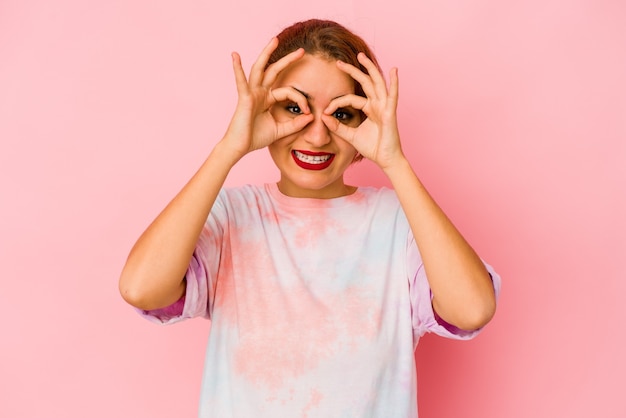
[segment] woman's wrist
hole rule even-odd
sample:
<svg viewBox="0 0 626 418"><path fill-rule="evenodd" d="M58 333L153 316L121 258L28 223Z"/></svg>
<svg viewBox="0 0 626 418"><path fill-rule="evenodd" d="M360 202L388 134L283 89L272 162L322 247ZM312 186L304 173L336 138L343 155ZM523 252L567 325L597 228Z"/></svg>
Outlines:
<svg viewBox="0 0 626 418"><path fill-rule="evenodd" d="M393 160L386 162L385 166L381 166L382 170L393 184L395 178L405 176L408 171L414 173L410 163L404 154L401 151Z"/></svg>
<svg viewBox="0 0 626 418"><path fill-rule="evenodd" d="M231 166L228 168L231 168L242 158L248 153L237 149L231 145L230 141L226 135L215 146L211 152L211 156L222 163Z"/></svg>

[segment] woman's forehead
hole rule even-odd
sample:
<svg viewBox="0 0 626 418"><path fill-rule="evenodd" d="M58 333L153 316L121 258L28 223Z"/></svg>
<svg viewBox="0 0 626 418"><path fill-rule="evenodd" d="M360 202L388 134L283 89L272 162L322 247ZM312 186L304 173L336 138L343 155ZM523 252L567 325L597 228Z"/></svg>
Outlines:
<svg viewBox="0 0 626 418"><path fill-rule="evenodd" d="M347 74L339 69L336 65L336 60L331 60L314 55L305 54L302 58L285 68L279 75L275 83L276 87L291 87L303 94L308 101L314 101L317 99L331 99L347 94L354 93L354 80Z"/></svg>

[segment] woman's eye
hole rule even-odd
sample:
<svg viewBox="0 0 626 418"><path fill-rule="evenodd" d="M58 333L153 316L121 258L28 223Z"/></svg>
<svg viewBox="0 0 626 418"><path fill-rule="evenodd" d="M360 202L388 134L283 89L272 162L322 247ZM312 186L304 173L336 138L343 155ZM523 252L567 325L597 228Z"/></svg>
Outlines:
<svg viewBox="0 0 626 418"><path fill-rule="evenodd" d="M353 118L353 114L347 111L342 109L337 109L333 114L333 116L337 119L341 121L348 121Z"/></svg>
<svg viewBox="0 0 626 418"><path fill-rule="evenodd" d="M291 113L296 114L301 114L302 112L301 108L296 104L289 104L286 106L286 110Z"/></svg>

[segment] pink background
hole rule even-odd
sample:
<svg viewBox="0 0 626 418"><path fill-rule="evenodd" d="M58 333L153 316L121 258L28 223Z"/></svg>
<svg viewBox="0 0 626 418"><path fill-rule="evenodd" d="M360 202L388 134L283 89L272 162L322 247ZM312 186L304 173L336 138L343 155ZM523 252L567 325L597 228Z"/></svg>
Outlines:
<svg viewBox="0 0 626 418"><path fill-rule="evenodd" d="M400 67L401 99L399 114L405 150L425 184L481 255L497 268L505 282L497 316L480 338L464 344L427 336L417 350L422 418L624 417L624 338L626 278L626 104L626 3L620 0L438 1L384 0L292 2L278 1L157 1L1 0L0 5L0 309L2 316L0 370L0 417L195 417L208 323L200 319L171 327L157 327L138 317L118 296L117 279L128 251L140 233L196 169L225 130L236 99L229 54L237 49L248 67L271 36L292 21L316 16L338 20L367 38L385 68ZM228 179L228 185L277 180L277 174L265 150L245 158ZM386 179L371 163L363 162L349 172L350 182L384 186Z"/></svg>

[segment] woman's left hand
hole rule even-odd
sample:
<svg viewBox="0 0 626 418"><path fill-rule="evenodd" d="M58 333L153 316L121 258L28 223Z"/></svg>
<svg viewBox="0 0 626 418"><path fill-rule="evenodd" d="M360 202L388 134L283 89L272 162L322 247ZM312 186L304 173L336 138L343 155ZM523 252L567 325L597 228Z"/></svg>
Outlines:
<svg viewBox="0 0 626 418"><path fill-rule="evenodd" d="M354 66L337 60L338 68L348 74L361 85L366 97L351 94L339 97L333 100L324 111L323 120L329 130L354 146L358 152L366 158L371 160L384 170L392 166L400 158L404 158L400 142L396 112L398 100L398 71L394 67L390 73L390 84L388 89L384 78L374 63L363 53L359 53L358 60L367 69L369 76ZM331 116L337 109L344 107L351 107L361 111L366 115L366 119L357 127L350 127Z"/></svg>

